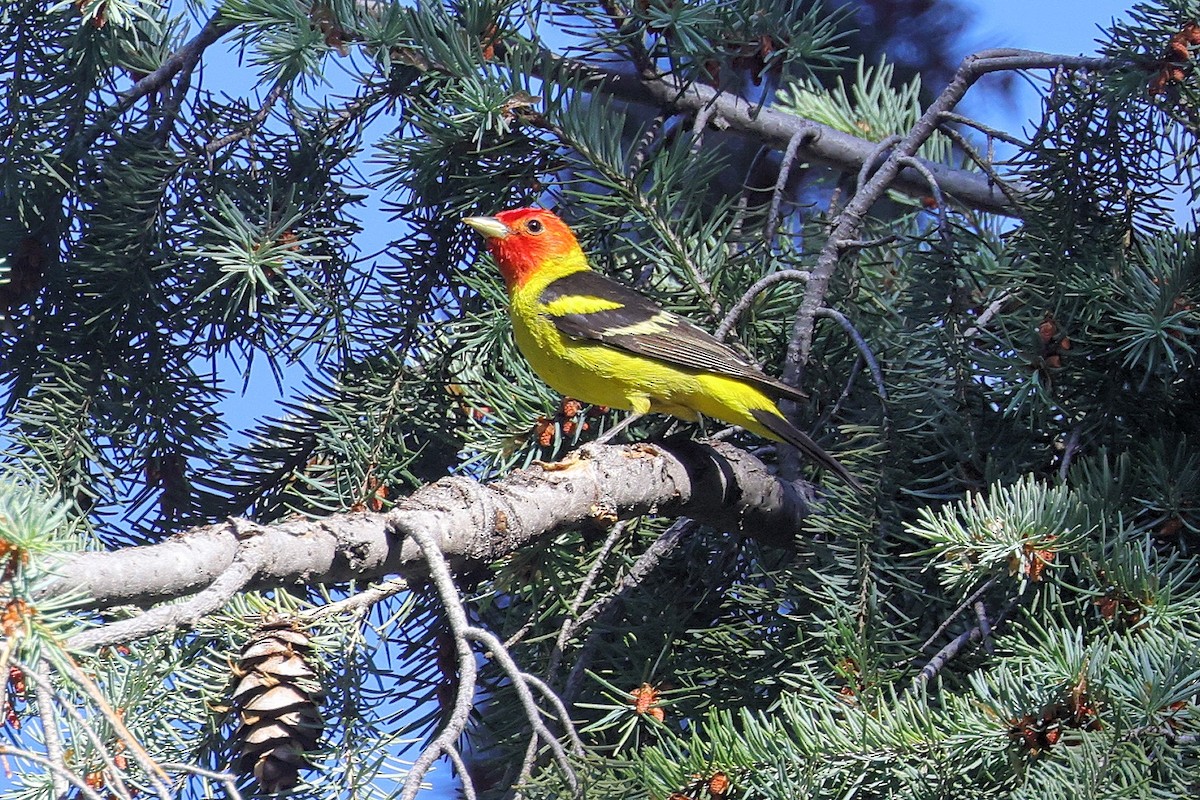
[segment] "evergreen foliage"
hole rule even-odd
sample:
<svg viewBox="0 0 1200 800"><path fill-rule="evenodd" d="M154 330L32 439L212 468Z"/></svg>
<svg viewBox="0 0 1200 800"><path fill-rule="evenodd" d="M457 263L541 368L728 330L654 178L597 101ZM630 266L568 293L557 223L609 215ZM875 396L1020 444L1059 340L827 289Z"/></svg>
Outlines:
<svg viewBox="0 0 1200 800"><path fill-rule="evenodd" d="M1002 179L1011 215L984 212L934 186L873 204L852 242L828 241L851 198L916 126L947 78L941 57L910 80L853 34L854 12L882 5L779 1L207 0L17 0L1 7L0 356L4 409L0 425L0 666L8 670L5 729L15 797L248 796L256 783L225 774L236 758L232 663L265 619L294 619L323 692L324 735L290 797L401 797L414 760L470 700L470 722L434 775L483 796L691 799L819 797L1186 797L1200 794L1200 367L1200 252L1183 207L1197 199L1200 5L1186 0L1142 2L1104 34L1097 61L1045 70L1044 118L1021 137L1011 163L988 162L988 134L949 117L922 139L915 168ZM388 510L440 476L488 481L538 461L557 461L619 420L620 413L562 400L531 374L510 339L500 276L460 218L529 203L554 207L576 230L597 267L712 330L774 374L799 376L809 400L789 412L872 488L863 498L830 481L786 547L660 514L574 526L494 562L454 562L458 606L434 563L401 583L270 586L115 646L71 652L69 636L145 613L44 591L77 552L153 544L229 516L269 522ZM781 111L864 141L869 163L832 168L749 125L739 128L682 104L687 90L739 95L753 112ZM285 387L278 410L247 423L224 400L266 373ZM579 737L552 719L553 747L532 735L528 693L551 709L550 689L568 709ZM832 245L838 257L810 330L792 330ZM796 464L742 431L719 431L793 480ZM632 428L635 439L719 432L651 417ZM214 91L200 65L236 59L241 93Z"/></svg>

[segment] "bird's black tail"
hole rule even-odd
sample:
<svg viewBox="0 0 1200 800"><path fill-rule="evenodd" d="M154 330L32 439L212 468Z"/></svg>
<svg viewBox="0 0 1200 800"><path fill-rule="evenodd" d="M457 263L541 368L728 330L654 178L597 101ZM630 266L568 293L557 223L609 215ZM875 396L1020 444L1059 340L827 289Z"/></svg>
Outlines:
<svg viewBox="0 0 1200 800"><path fill-rule="evenodd" d="M761 425L781 440L797 448L807 457L823 467L834 473L859 493L866 493L866 488L839 462L826 452L807 435L789 423L784 417L764 409L753 409L749 412Z"/></svg>

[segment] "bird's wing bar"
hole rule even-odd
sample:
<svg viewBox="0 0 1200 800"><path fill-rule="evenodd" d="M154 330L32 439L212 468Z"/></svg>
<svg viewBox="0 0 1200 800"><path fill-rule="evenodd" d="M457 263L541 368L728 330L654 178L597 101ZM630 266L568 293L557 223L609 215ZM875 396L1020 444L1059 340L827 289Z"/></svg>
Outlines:
<svg viewBox="0 0 1200 800"><path fill-rule="evenodd" d="M557 329L567 336L601 342L637 355L649 357L677 366L703 372L712 372L745 380L758 386L770 394L799 400L805 397L802 392L766 375L706 332L685 319L660 308L637 292L591 270L582 270L559 278L548 285L539 297L540 303Z"/></svg>

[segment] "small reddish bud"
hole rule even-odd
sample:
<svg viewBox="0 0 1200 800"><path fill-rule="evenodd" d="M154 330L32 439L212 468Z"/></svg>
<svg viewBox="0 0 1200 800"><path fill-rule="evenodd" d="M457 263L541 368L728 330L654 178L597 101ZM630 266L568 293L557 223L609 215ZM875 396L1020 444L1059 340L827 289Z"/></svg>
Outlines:
<svg viewBox="0 0 1200 800"><path fill-rule="evenodd" d="M646 682L630 693L634 701L633 707L636 714L650 716L660 722L664 722L665 716L664 710L656 705L659 697L659 691Z"/></svg>
<svg viewBox="0 0 1200 800"><path fill-rule="evenodd" d="M1038 326L1038 334L1040 341L1044 344L1049 344L1053 339L1057 333L1057 325L1052 317L1048 316Z"/></svg>

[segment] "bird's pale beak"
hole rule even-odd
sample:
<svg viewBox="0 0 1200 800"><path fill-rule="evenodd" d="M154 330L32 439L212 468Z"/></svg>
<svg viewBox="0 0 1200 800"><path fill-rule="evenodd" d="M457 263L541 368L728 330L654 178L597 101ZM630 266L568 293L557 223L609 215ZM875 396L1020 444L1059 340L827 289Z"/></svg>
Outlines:
<svg viewBox="0 0 1200 800"><path fill-rule="evenodd" d="M463 222L473 228L482 235L489 239L503 239L510 235L511 231L507 226L496 217L484 216L475 216L463 218Z"/></svg>

